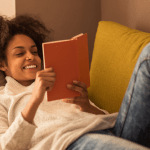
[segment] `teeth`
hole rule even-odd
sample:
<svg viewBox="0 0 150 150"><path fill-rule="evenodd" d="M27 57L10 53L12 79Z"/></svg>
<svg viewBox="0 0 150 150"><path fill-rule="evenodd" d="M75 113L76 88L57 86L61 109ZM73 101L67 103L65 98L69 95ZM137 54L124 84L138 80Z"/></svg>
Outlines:
<svg viewBox="0 0 150 150"><path fill-rule="evenodd" d="M25 69L34 68L36 68L36 65L29 65L31 66L26 66Z"/></svg>

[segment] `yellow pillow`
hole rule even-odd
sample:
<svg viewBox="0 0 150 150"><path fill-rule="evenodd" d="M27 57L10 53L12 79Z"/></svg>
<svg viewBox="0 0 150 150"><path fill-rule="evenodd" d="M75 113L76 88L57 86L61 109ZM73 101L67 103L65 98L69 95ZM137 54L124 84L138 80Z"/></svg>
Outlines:
<svg viewBox="0 0 150 150"><path fill-rule="evenodd" d="M98 27L95 40L93 53L90 71L90 86L88 89L88 98L99 107L108 111L109 113L118 112L122 102L125 93L127 88L134 68L137 60L142 50L150 41L150 33L148 33L133 29L114 22L108 21L100 21Z"/></svg>

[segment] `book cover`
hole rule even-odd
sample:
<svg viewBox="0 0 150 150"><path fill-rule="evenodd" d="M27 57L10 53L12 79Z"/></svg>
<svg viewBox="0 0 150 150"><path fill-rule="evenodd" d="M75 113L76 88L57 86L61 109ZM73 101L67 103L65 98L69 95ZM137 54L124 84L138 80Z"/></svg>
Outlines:
<svg viewBox="0 0 150 150"><path fill-rule="evenodd" d="M54 67L53 68L53 69L56 74L56 80L53 87L51 91L47 91L47 100L50 101L56 100L73 97L81 96L82 95L78 92L67 88L67 84L73 84L73 80L76 80L85 83L87 86L87 88L90 87L89 63L88 50L88 44L87 33L85 34L82 33L68 40L64 40L49 42L42 43L43 53L44 68Z"/></svg>

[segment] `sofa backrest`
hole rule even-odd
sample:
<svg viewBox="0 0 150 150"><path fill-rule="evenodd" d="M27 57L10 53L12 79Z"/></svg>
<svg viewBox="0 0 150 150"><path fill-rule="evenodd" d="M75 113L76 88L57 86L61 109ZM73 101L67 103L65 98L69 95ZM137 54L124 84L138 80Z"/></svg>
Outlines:
<svg viewBox="0 0 150 150"><path fill-rule="evenodd" d="M88 98L99 107L108 111L109 113L118 112L122 102L125 93L127 88L134 68L138 58L142 50L150 41L150 33L148 33L133 29L117 23L109 21L100 21L98 25L94 46L90 71L90 86L88 89Z"/></svg>

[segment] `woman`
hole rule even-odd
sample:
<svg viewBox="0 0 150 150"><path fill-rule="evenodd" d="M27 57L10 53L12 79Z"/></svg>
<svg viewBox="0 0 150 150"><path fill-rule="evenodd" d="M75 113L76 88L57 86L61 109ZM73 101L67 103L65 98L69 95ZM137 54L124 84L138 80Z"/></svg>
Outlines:
<svg viewBox="0 0 150 150"><path fill-rule="evenodd" d="M42 44L53 30L48 30L39 20L27 15L22 15L10 20L0 16L0 31L1 35L0 48L0 68L5 74L7 83L0 92L1 99L0 104L0 125L1 148L4 149L38 149L42 150L49 149L53 150L72 149L77 145L75 141L89 132L94 132L101 133L101 130L105 130L107 135L110 131L109 128L113 129L118 113L109 114L108 112L97 107L88 99L88 94L86 84L78 81L69 87L68 88L79 92L82 96L73 98L48 102L45 93L46 91L51 90L55 82L56 75L53 68L49 68L43 69L42 49ZM81 142L79 146L83 146Z"/></svg>

